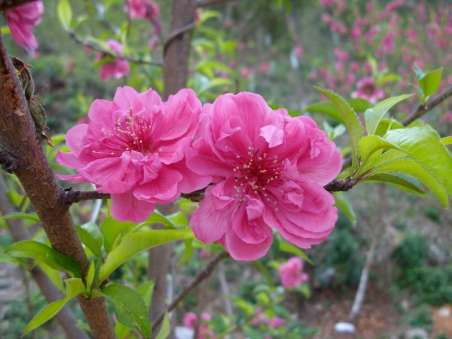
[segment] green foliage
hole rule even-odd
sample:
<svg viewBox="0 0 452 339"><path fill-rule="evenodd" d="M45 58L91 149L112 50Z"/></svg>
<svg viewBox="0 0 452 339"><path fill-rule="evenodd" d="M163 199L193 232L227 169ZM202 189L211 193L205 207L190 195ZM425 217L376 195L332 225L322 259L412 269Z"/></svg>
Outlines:
<svg viewBox="0 0 452 339"><path fill-rule="evenodd" d="M157 339L166 339L170 335L171 329L170 324L171 326L169 317L167 313L165 313L161 326L160 330L156 338Z"/></svg>
<svg viewBox="0 0 452 339"><path fill-rule="evenodd" d="M393 254L396 263L401 269L407 270L423 266L426 262L428 254L428 250L426 240L424 237L418 234L408 233Z"/></svg>
<svg viewBox="0 0 452 339"><path fill-rule="evenodd" d="M155 230L139 229L125 234L119 242L111 251L107 256L103 264L100 269L99 278L99 282L104 281L112 272L139 252L174 241L187 239L193 236L192 235L191 230Z"/></svg>
<svg viewBox="0 0 452 339"><path fill-rule="evenodd" d="M423 328L430 331L432 326L432 313L431 308L427 305L420 305L403 316L403 321L409 325L409 326L419 328Z"/></svg>
<svg viewBox="0 0 452 339"><path fill-rule="evenodd" d="M102 254L102 250L103 242L102 235L98 228L96 224L92 223L88 223L76 226L77 233L79 237L82 242L95 256L100 257Z"/></svg>
<svg viewBox="0 0 452 339"><path fill-rule="evenodd" d="M345 193L343 192L335 192L334 195L336 203L336 207L345 215L352 225L355 225L357 220L356 214L351 203L350 202L347 198Z"/></svg>
<svg viewBox="0 0 452 339"><path fill-rule="evenodd" d="M35 329L41 326L48 321L54 317L70 300L81 294L85 291L85 287L81 279L77 278L71 278L65 280L66 288L66 294L64 299L57 300L47 305L36 314L30 321L27 325L24 330L24 335L29 333Z"/></svg>
<svg viewBox="0 0 452 339"><path fill-rule="evenodd" d="M67 272L76 277L80 277L80 268L77 262L73 259L60 253L54 249L42 243L35 241L25 240L14 243L7 248L6 253L13 257L20 258L25 258L32 259L38 262L41 262L55 269Z"/></svg>
<svg viewBox="0 0 452 339"><path fill-rule="evenodd" d="M439 89L442 78L442 73L443 69L440 68L430 71L424 73L420 68L416 66L415 70L422 97L423 102L426 102L429 98L432 95Z"/></svg>
<svg viewBox="0 0 452 339"><path fill-rule="evenodd" d="M145 303L140 293L127 286L114 283L111 283L102 289L102 294L106 296L112 303L119 321L123 324L131 328L134 328L140 331L144 338L150 338L151 330L149 319L149 308Z"/></svg>
<svg viewBox="0 0 452 339"><path fill-rule="evenodd" d="M57 9L58 15L58 17L61 23L65 30L69 30L71 28L72 14L72 9L69 0L59 0Z"/></svg>

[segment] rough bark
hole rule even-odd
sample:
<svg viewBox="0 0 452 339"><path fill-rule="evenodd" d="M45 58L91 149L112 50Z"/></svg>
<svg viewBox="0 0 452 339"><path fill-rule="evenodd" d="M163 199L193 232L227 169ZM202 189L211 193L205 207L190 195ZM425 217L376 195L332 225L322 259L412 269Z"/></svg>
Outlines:
<svg viewBox="0 0 452 339"><path fill-rule="evenodd" d="M165 44L163 60L164 60L163 70L164 84L164 97L166 98L170 95L175 93L180 89L185 87L188 79L188 64L192 33L192 29L181 29L187 27L192 27L194 22L196 6L195 0L172 0L171 17L171 32L180 32L177 34L171 34L171 39ZM155 321L166 310L166 299L167 283L166 279L169 265L171 246L160 246L149 251L150 266L149 267L149 278L155 282L155 288L151 305L151 321Z"/></svg>
<svg viewBox="0 0 452 339"><path fill-rule="evenodd" d="M44 229L51 244L58 251L76 260L80 265L82 272L86 271L88 267L88 261L84 253L81 243L78 238L67 207L62 198L64 194L60 187L56 184L55 178L36 136L35 128L19 81L14 68L4 46L1 35L0 37L0 143L4 149L13 154L16 159L14 174L16 174L32 204L43 224ZM103 301L80 298L80 302L94 337L103 339L114 338L114 333Z"/></svg>
<svg viewBox="0 0 452 339"><path fill-rule="evenodd" d="M46 299L49 303L56 300L64 298L63 296L46 275L39 267L34 267L29 271L32 277ZM57 314L56 318L60 326L63 328L66 338L71 339L88 339L88 337L82 330L77 327L77 323L71 311L66 307ZM14 241L20 241L30 239L30 235L19 220L11 220L7 222L10 233ZM9 201L6 196L7 189L2 176L0 176L0 213L4 215L10 214L16 211Z"/></svg>

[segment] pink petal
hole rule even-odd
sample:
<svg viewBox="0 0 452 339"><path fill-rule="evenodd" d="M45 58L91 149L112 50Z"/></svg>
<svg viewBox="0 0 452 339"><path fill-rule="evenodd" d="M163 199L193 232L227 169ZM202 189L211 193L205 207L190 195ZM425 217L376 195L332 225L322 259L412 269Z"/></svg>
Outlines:
<svg viewBox="0 0 452 339"><path fill-rule="evenodd" d="M267 142L270 148L272 148L280 145L283 143L284 135L284 131L276 126L272 125L268 125L260 128L260 136L262 136Z"/></svg>
<svg viewBox="0 0 452 339"><path fill-rule="evenodd" d="M271 246L272 242L272 237L270 236L266 237L261 243L253 244L249 244L243 241L233 232L228 232L225 236L225 241L224 241L226 249L233 259L240 261L249 261L256 260L266 255Z"/></svg>
<svg viewBox="0 0 452 339"><path fill-rule="evenodd" d="M125 221L130 221L138 223L145 221L154 209L154 204L144 201L136 199L131 192L127 192L122 194L112 194L111 198L112 202L111 212L113 217L118 220Z"/></svg>
<svg viewBox="0 0 452 339"><path fill-rule="evenodd" d="M173 201L181 194L178 188L178 184L182 179L182 175L178 172L168 168L162 168L159 173L155 180L151 181L138 187L134 192L135 197L142 200L146 200L151 201L155 203L168 203Z"/></svg>

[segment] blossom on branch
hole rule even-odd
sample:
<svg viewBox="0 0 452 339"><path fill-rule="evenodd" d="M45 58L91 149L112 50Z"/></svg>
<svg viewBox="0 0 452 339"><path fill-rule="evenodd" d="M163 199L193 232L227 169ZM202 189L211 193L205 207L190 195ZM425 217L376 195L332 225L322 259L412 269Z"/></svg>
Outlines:
<svg viewBox="0 0 452 339"><path fill-rule="evenodd" d="M295 288L307 281L309 277L307 273L302 272L303 270L304 262L298 257L292 257L285 263L280 266L278 270L281 281L284 288L288 289Z"/></svg>
<svg viewBox="0 0 452 339"><path fill-rule="evenodd" d="M16 43L30 52L34 52L38 47L38 43L33 33L33 28L40 23L44 12L44 6L41 0L38 0L15 7L6 11L5 15L7 24L10 30L12 37Z"/></svg>
<svg viewBox="0 0 452 339"><path fill-rule="evenodd" d="M96 57L97 61L106 61L102 65L100 69L100 78L105 81L111 78L119 79L129 74L130 69L128 61L122 58L123 54L123 48L122 44L115 40L109 39L106 44L116 57L109 56L102 53L98 53ZM104 58L111 58L112 60L106 59Z"/></svg>
<svg viewBox="0 0 452 339"><path fill-rule="evenodd" d="M200 175L212 177L214 184L206 190L205 197L193 215L190 222L196 237L206 243L220 242L235 260L255 260L267 254L272 242L272 231L278 231L284 239L302 248L309 248L324 241L333 230L337 217L333 196L322 187L328 183L340 172L342 161L339 150L317 126L311 118L304 116L293 118L283 109L272 110L260 95L245 92L234 95L228 94L218 97L215 102L204 106L200 130L187 154L188 167Z"/></svg>
<svg viewBox="0 0 452 339"><path fill-rule="evenodd" d="M76 125L67 132L66 142L71 151L67 153L59 153L56 160L61 164L74 169L78 172L73 175L60 175L61 179L95 184L98 191L111 194L112 204L112 216L118 219L139 222L144 221L152 211L156 203L163 204L173 202L183 193L188 193L204 187L209 183L209 177L196 175L185 166L185 153L197 128L201 108L201 104L192 90L183 89L163 103L157 92L150 90L140 93L130 87L119 87L112 101L104 100L95 100L88 111L89 122Z"/></svg>
<svg viewBox="0 0 452 339"><path fill-rule="evenodd" d="M128 0L127 5L128 11L131 19L140 19L147 20L151 22L155 29L157 34L161 33L160 14L160 9L158 4L151 0Z"/></svg>

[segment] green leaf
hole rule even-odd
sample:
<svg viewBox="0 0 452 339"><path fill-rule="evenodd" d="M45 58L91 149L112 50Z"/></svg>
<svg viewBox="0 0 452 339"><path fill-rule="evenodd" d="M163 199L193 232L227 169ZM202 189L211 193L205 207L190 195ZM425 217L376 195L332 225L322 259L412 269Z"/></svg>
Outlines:
<svg viewBox="0 0 452 339"><path fill-rule="evenodd" d="M388 183L396 186L409 192L420 194L425 194L425 192L418 182L408 179L410 178L405 178L400 175L394 174L376 174L378 175L373 175L365 178L362 182L375 182Z"/></svg>
<svg viewBox="0 0 452 339"><path fill-rule="evenodd" d="M161 224L168 228L172 229L176 228L175 226L169 218L158 211L156 209L148 218L145 222L145 224L150 224L148 225L157 224Z"/></svg>
<svg viewBox="0 0 452 339"><path fill-rule="evenodd" d="M18 220L16 219L23 220L29 220L33 222L39 222L40 220L36 213L10 213L12 214L8 214L1 217L1 219L8 220Z"/></svg>
<svg viewBox="0 0 452 339"><path fill-rule="evenodd" d="M101 257L102 253L102 248L103 242L102 235L98 228L96 224L92 223L86 223L82 225L77 225L76 229L79 237L83 244L97 257Z"/></svg>
<svg viewBox="0 0 452 339"><path fill-rule="evenodd" d="M447 194L452 195L452 158L446 146L441 143L440 137L434 129L427 124L422 126L391 130L386 133L384 139L409 155L420 164L439 182L444 186Z"/></svg>
<svg viewBox="0 0 452 339"><path fill-rule="evenodd" d="M90 289L92 288L96 273L96 266L94 261L92 260L90 263L87 274L86 275L86 283L88 290L92 290Z"/></svg>
<svg viewBox="0 0 452 339"><path fill-rule="evenodd" d="M106 279L111 273L125 262L138 253L145 250L171 242L178 240L188 239L192 237L191 229L183 230L154 230L140 229L142 230L132 231L125 235L116 247L114 247L108 255L104 263L100 268L99 283Z"/></svg>
<svg viewBox="0 0 452 339"><path fill-rule="evenodd" d="M423 74L418 81L424 97L424 102L433 94L439 89L442 78L442 73L443 69L442 68L438 68L438 69L433 70Z"/></svg>
<svg viewBox="0 0 452 339"><path fill-rule="evenodd" d="M107 217L100 227L103 235L104 241L104 245L107 252L110 252L113 247L114 243L122 236L127 233L137 225L130 222L124 222L118 221L110 217Z"/></svg>
<svg viewBox="0 0 452 339"><path fill-rule="evenodd" d="M335 192L334 195L336 203L336 207L344 214L351 223L351 224L355 225L357 221L357 218L353 208L350 202L347 198L345 194L342 192Z"/></svg>
<svg viewBox="0 0 452 339"><path fill-rule="evenodd" d="M312 264L312 263L311 259L307 256L305 252L299 248L287 242L282 239L279 239L279 250L283 252L289 253L300 257L306 261Z"/></svg>
<svg viewBox="0 0 452 339"><path fill-rule="evenodd" d="M169 318L168 313L165 313L160 330L156 338L157 339L167 339L170 333L170 322Z"/></svg>
<svg viewBox="0 0 452 339"><path fill-rule="evenodd" d="M13 257L32 259L45 264L57 270L62 270L70 273L77 277L80 277L80 268L77 262L70 257L64 255L52 248L42 243L36 241L26 240L24 241L20 241L13 244L8 247L6 252Z"/></svg>
<svg viewBox="0 0 452 339"><path fill-rule="evenodd" d="M54 317L65 305L69 301L85 291L85 288L81 279L77 278L65 279L66 289L66 294L64 298L53 302L47 305L38 312L31 320L26 326L24 330L24 335L28 334L35 329L41 326Z"/></svg>
<svg viewBox="0 0 452 339"><path fill-rule="evenodd" d="M354 110L346 100L339 95L329 90L320 87L316 87L319 91L329 99L334 104L335 108L334 115L337 115L338 120L342 122L346 127L350 136L351 145L352 149L352 161L353 167L357 166L358 162L358 143L364 132L363 128Z"/></svg>
<svg viewBox="0 0 452 339"><path fill-rule="evenodd" d="M449 136L441 138L441 143L444 145L451 145L452 143L452 136Z"/></svg>
<svg viewBox="0 0 452 339"><path fill-rule="evenodd" d="M146 305L142 297L138 292L131 288L126 286L114 283L111 283L101 290L102 292L112 303L119 321L125 325L138 330L145 338L149 338L151 333L148 311L149 309Z"/></svg>
<svg viewBox="0 0 452 339"><path fill-rule="evenodd" d="M448 207L448 197L447 192L444 187L439 181L417 162L406 157L406 158L385 161L383 156L381 164L377 164L371 171L372 175L380 174L397 173L411 176L417 179L433 193L444 207Z"/></svg>
<svg viewBox="0 0 452 339"><path fill-rule="evenodd" d="M359 154L362 165L364 165L368 162L368 160L376 151L381 150L393 148L395 146L388 142L381 137L376 135L369 135L362 137L359 141L359 146L358 144Z"/></svg>
<svg viewBox="0 0 452 339"><path fill-rule="evenodd" d="M378 125L377 129L375 132L376 135L383 136L388 130L393 129L404 128L404 126L398 121L394 119L382 119Z"/></svg>
<svg viewBox="0 0 452 339"><path fill-rule="evenodd" d="M72 13L72 9L69 0L59 0L57 9L58 17L62 25L65 30L69 30L71 27Z"/></svg>
<svg viewBox="0 0 452 339"><path fill-rule="evenodd" d="M376 131L379 124L387 112L394 106L402 101L412 97L412 94L407 94L388 98L382 101L381 101L371 108L367 109L364 114L366 126L368 134L375 134Z"/></svg>

